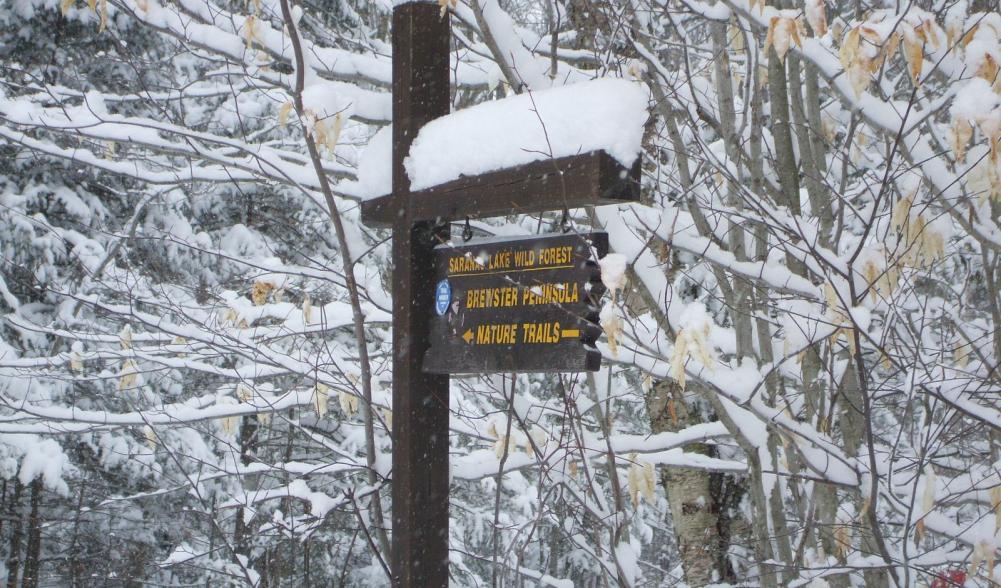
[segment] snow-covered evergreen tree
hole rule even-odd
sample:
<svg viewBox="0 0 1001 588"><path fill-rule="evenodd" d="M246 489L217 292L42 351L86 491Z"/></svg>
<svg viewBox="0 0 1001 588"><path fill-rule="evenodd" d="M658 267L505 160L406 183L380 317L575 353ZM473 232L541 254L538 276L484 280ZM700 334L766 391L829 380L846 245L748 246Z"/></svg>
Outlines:
<svg viewBox="0 0 1001 588"><path fill-rule="evenodd" d="M1000 538L998 359L1001 355L999 140L1001 136L1001 14L986 2L717 1L462 0L440 4L453 25L454 109L598 78L623 78L648 92L650 117L642 136L643 200L637 204L571 212L574 230L608 230L614 255L605 269L615 292L602 313L604 369L595 374L497 376L453 379L451 569L455 585L618 585L907 586L992 585ZM383 158L390 106L389 0L298 3L291 0L13 0L0 7L0 554L8 585L387 585L388 575L391 397L389 233L360 224L357 200L388 184ZM517 235L559 229L561 212L473 221L478 235Z"/></svg>

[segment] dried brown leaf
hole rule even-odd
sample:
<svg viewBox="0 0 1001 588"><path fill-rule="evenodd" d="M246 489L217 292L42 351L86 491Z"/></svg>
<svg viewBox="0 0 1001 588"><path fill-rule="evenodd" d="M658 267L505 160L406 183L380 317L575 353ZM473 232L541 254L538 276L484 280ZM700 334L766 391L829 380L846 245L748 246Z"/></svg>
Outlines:
<svg viewBox="0 0 1001 588"><path fill-rule="evenodd" d="M807 0L808 6L805 12L807 20L815 36L820 37L824 36L827 32L826 11L825 1L821 0Z"/></svg>
<svg viewBox="0 0 1001 588"><path fill-rule="evenodd" d="M848 30L843 39L839 51L839 59L845 71L849 71L858 59L861 39L858 28L853 28Z"/></svg>
<svg viewBox="0 0 1001 588"><path fill-rule="evenodd" d="M972 41L975 35L979 28L979 23L970 28L962 38L961 43L964 48Z"/></svg>
<svg viewBox="0 0 1001 588"><path fill-rule="evenodd" d="M764 44L764 53L767 55L770 47L772 47L774 40L775 31L777 24L780 19L776 16L773 16L770 20L769 26L767 31L766 38Z"/></svg>
<svg viewBox="0 0 1001 588"><path fill-rule="evenodd" d="M916 86L920 85L920 80L923 64L923 47L917 36L914 32L905 30L903 36L903 41L901 48L908 66L908 70L914 85Z"/></svg>

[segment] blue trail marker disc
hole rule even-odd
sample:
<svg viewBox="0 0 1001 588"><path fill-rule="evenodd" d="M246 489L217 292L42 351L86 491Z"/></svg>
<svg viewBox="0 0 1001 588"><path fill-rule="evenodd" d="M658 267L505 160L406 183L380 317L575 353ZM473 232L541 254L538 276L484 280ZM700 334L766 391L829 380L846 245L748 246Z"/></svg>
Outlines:
<svg viewBox="0 0 1001 588"><path fill-rule="evenodd" d="M445 279L438 282L435 292L435 310L439 316L444 316L448 310L449 305L451 301L451 287L447 279Z"/></svg>

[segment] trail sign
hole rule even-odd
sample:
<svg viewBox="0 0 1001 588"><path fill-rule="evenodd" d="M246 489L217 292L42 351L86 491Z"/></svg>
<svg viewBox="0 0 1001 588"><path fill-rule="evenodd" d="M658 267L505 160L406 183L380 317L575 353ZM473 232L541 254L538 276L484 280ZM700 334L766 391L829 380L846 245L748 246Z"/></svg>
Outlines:
<svg viewBox="0 0 1001 588"><path fill-rule="evenodd" d="M451 220L556 210L636 201L639 197L640 160L628 170L602 150L540 161L469 177L419 191L412 191L404 163L412 142L424 124L448 113L451 105L449 56L450 30L449 16L435 0L394 2L392 32L393 59L392 76L393 141L392 152L392 193L361 204L363 222L371 226L393 227L393 366L392 547L391 562L393 587L434 588L448 586L449 378L446 372L434 373L421 369L432 338L439 300L446 300L445 317L460 285L468 300L468 277L436 277L437 246L448 240ZM567 336L560 320L559 343L532 343L538 347L563 345L581 351L593 338L590 324L572 323L580 332L581 341ZM555 319L548 327L519 327L519 337L530 330L532 341L556 339ZM598 357L586 349L580 365L565 370L594 369ZM479 336L492 338L513 337L511 330L495 326ZM468 328L460 333L460 340L471 347L478 332ZM583 270L569 282L583 286Z"/></svg>
<svg viewBox="0 0 1001 588"><path fill-rule="evenodd" d="M424 358L423 370L434 373L544 372L594 371L600 368L600 353L592 346L601 332L597 322L599 300L604 290L596 260L608 253L607 233L534 236L499 240L472 240L460 246L442 245L435 248L436 294L434 314L430 329L430 348Z"/></svg>

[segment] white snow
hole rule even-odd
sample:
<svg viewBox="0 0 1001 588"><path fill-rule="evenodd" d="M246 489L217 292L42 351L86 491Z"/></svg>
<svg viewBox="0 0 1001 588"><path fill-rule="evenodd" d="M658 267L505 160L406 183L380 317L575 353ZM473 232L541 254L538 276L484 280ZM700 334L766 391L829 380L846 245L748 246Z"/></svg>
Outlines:
<svg viewBox="0 0 1001 588"><path fill-rule="evenodd" d="M186 542L181 542L166 559L163 560L158 564L164 567L179 564L197 558L200 554Z"/></svg>
<svg viewBox="0 0 1001 588"><path fill-rule="evenodd" d="M713 319L708 313L705 306L702 302L693 302L685 306L679 318L679 324L684 329L698 332L707 331L713 326Z"/></svg>
<svg viewBox="0 0 1001 588"><path fill-rule="evenodd" d="M612 253L607 255L599 261L602 282L609 291L616 292L624 287L626 279L627 260L624 255L617 253Z"/></svg>
<svg viewBox="0 0 1001 588"><path fill-rule="evenodd" d="M626 585L632 585L639 574L639 561L641 549L640 542L631 536L628 540L621 541L615 548L616 560L626 579Z"/></svg>
<svg viewBox="0 0 1001 588"><path fill-rule="evenodd" d="M392 126L388 125L379 130L370 140L361 155L358 167L358 180L353 191L362 198L374 198L391 192L392 188Z"/></svg>
<svg viewBox="0 0 1001 588"><path fill-rule="evenodd" d="M303 89L302 100L304 109L312 112L319 121L334 117L339 114L346 118L353 115L353 100L348 96L343 95L341 91L345 84L327 81L311 75L310 83Z"/></svg>
<svg viewBox="0 0 1001 588"><path fill-rule="evenodd" d="M991 112L998 103L999 99L988 82L981 78L973 78L962 87L957 93L951 108L952 115L956 119L977 121Z"/></svg>
<svg viewBox="0 0 1001 588"><path fill-rule="evenodd" d="M872 315L871 311L867 308L859 306L861 307L852 307L849 312L854 323L861 331L867 331L871 323Z"/></svg>
<svg viewBox="0 0 1001 588"><path fill-rule="evenodd" d="M540 90L551 87L553 81L547 74L549 67L547 60L539 58L528 49L531 45L524 36L527 31L520 30L513 19L497 0L479 0L479 6L482 18L489 30L497 47L499 54L503 56L517 81L532 90Z"/></svg>
<svg viewBox="0 0 1001 588"><path fill-rule="evenodd" d="M62 476L66 471L75 469L71 464L69 457L64 453L59 443L53 439L39 439L33 436L24 436L4 435L5 442L15 446L19 445L24 452L18 479L26 485L37 477L42 477L44 486L65 496L69 494L69 488Z"/></svg>
<svg viewBox="0 0 1001 588"><path fill-rule="evenodd" d="M405 163L412 189L418 190L453 180L465 175L473 175L541 160L603 150L628 168L639 156L644 125L647 119L648 94L641 84L619 79L605 78L483 103L434 120L423 127L414 142Z"/></svg>

